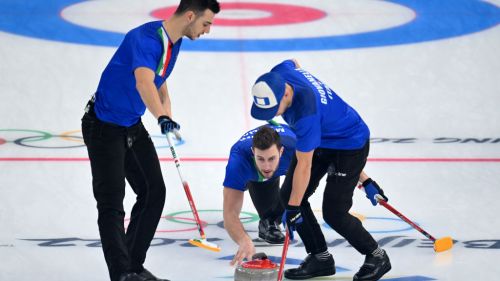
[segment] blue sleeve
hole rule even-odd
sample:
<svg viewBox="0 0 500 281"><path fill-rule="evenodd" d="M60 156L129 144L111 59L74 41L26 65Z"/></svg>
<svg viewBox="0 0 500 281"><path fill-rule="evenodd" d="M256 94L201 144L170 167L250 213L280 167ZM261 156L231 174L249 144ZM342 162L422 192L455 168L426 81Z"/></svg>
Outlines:
<svg viewBox="0 0 500 281"><path fill-rule="evenodd" d="M315 114L304 117L295 124L295 132L297 139L296 146L296 150L303 152L308 152L313 150L317 148L321 143L321 123L319 119L319 115Z"/></svg>
<svg viewBox="0 0 500 281"><path fill-rule="evenodd" d="M244 170L244 165L241 160L241 156L234 152L231 152L229 158L228 163L226 167L226 171L225 178L223 184L224 187L230 188L242 191L245 191L245 188L247 181L244 176L246 174Z"/></svg>
<svg viewBox="0 0 500 281"><path fill-rule="evenodd" d="M153 40L149 38L137 38L137 37L131 40L132 64L132 71L134 71L139 67L145 67L151 69L154 73L160 62L162 50L155 47L158 43Z"/></svg>
<svg viewBox="0 0 500 281"><path fill-rule="evenodd" d="M282 62L274 67L273 68L271 71L272 72L280 72L284 71L293 70L296 68L294 61L289 59Z"/></svg>

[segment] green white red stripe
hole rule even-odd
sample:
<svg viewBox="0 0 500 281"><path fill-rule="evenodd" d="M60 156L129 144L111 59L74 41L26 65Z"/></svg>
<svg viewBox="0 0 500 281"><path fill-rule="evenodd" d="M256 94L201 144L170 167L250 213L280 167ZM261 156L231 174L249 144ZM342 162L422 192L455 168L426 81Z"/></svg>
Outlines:
<svg viewBox="0 0 500 281"><path fill-rule="evenodd" d="M169 39L167 34L163 26L158 29L157 33L158 33L162 41L163 45L163 53L162 55L156 71L156 74L164 78L170 61L172 49L172 45L173 45Z"/></svg>

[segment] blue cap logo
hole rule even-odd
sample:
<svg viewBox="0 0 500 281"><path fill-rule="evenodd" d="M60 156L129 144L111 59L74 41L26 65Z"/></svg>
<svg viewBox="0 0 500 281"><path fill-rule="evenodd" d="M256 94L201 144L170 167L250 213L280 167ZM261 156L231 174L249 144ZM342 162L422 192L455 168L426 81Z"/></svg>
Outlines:
<svg viewBox="0 0 500 281"><path fill-rule="evenodd" d="M251 111L251 115L256 119L261 120L269 120L276 116L279 106L279 104L284 94L285 90L285 82L283 78L278 73L270 72L259 77L252 88L253 103Z"/></svg>

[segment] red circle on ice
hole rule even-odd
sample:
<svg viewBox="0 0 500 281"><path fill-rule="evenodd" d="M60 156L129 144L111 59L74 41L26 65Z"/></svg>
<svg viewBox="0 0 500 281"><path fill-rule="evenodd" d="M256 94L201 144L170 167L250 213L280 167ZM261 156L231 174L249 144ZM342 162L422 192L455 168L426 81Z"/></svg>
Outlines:
<svg viewBox="0 0 500 281"><path fill-rule="evenodd" d="M221 10L225 12L231 10L252 10L265 15L260 17L238 19L236 18L231 18L215 17L214 21L214 25L225 26L260 26L281 25L303 23L314 21L323 18L327 15L325 11L313 8L294 5L269 3L250 3L244 2L238 3L235 2L231 3L221 3ZM161 19L166 19L174 13L176 8L175 6L158 9L151 12L151 16Z"/></svg>
<svg viewBox="0 0 500 281"><path fill-rule="evenodd" d="M6 140L1 138L0 139L0 145L7 143L6 142Z"/></svg>

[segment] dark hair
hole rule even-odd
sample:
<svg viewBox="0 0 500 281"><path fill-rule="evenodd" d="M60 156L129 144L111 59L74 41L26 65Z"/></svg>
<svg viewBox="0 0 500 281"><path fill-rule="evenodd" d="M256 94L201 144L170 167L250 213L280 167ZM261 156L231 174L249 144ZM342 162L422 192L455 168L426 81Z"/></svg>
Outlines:
<svg viewBox="0 0 500 281"><path fill-rule="evenodd" d="M174 14L179 15L189 10L193 11L196 14L204 12L206 9L210 9L214 14L217 14L220 10L220 6L217 0L181 0L179 5L176 10Z"/></svg>
<svg viewBox="0 0 500 281"><path fill-rule="evenodd" d="M272 145L276 144L277 148L281 149L282 146L280 136L274 129L266 125L261 127L260 127L253 137L252 146L253 148L257 148L261 150L265 150L270 148Z"/></svg>

